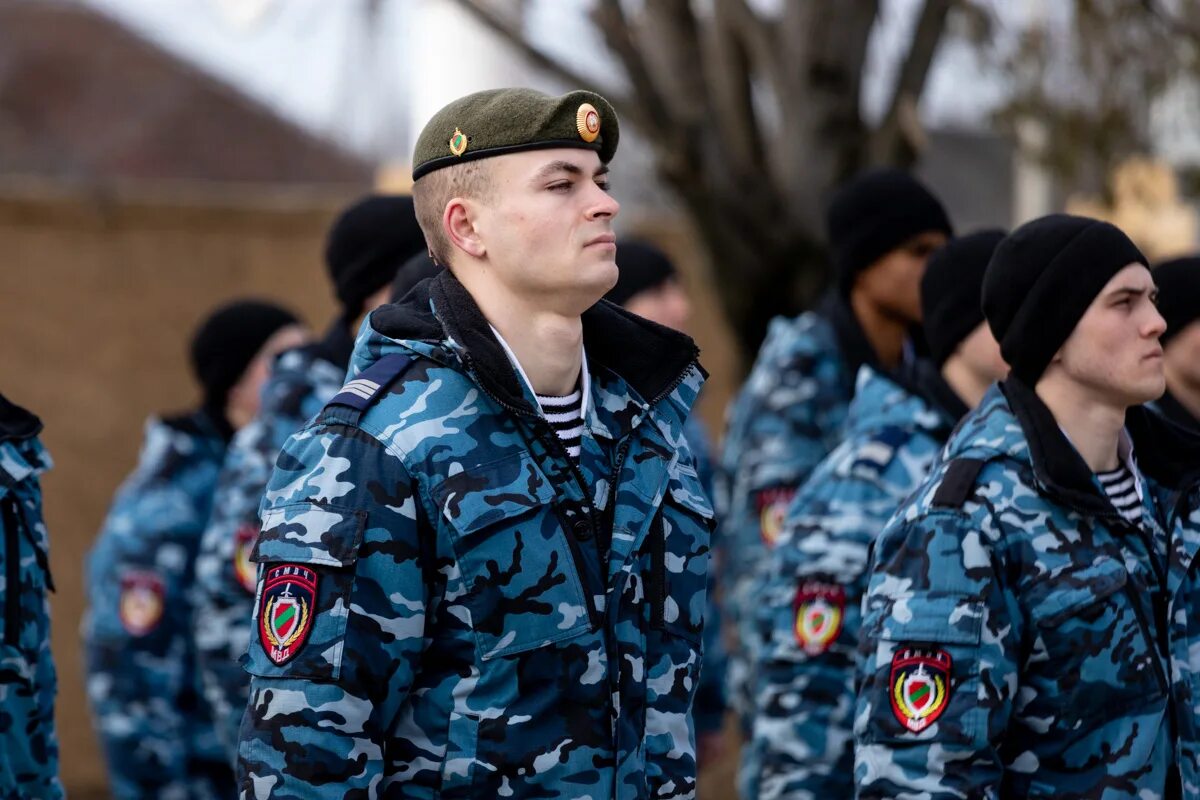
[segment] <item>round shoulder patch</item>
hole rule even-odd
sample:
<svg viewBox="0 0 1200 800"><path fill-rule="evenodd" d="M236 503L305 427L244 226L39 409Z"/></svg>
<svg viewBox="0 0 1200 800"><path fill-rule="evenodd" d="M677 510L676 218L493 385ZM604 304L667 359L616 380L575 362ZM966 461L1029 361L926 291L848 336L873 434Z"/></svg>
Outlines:
<svg viewBox="0 0 1200 800"><path fill-rule="evenodd" d="M826 651L842 630L845 604L845 591L843 587L834 583L814 580L804 580L799 585L794 604L795 612L794 631L798 644L809 656L818 656Z"/></svg>
<svg viewBox="0 0 1200 800"><path fill-rule="evenodd" d="M319 575L307 565L290 563L269 565L264 574L259 619L260 643L267 656L277 665L283 665L297 655L305 643L313 625Z"/></svg>
<svg viewBox="0 0 1200 800"><path fill-rule="evenodd" d="M599 113L591 103L583 103L577 108L576 121L577 130L581 138L588 143L594 142L599 136L601 125Z"/></svg>
<svg viewBox="0 0 1200 800"><path fill-rule="evenodd" d="M951 697L951 675L952 661L949 653L942 649L900 645L893 657L889 686L892 709L898 721L913 733L919 733L937 720L945 710Z"/></svg>
<svg viewBox="0 0 1200 800"><path fill-rule="evenodd" d="M754 496L754 503L760 519L760 533L763 543L769 548L773 548L782 532L787 510L797 490L794 486L781 486L760 490Z"/></svg>
<svg viewBox="0 0 1200 800"><path fill-rule="evenodd" d="M121 578L121 587L119 605L119 614L121 623L126 632L135 637L141 637L155 631L164 614L165 583L155 571L135 570L124 573Z"/></svg>

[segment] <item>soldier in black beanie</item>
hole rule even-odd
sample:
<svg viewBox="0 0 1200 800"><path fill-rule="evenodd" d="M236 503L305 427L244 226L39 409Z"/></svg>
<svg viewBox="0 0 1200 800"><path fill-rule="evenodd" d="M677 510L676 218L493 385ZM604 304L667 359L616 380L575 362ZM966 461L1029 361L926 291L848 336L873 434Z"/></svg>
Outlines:
<svg viewBox="0 0 1200 800"><path fill-rule="evenodd" d="M1168 390L1155 405L1167 416L1181 425L1200 431L1200 257L1193 256L1172 260L1154 268L1153 275L1159 290L1158 308L1167 323L1167 329L1160 338L1164 351L1164 369Z"/></svg>
<svg viewBox="0 0 1200 800"><path fill-rule="evenodd" d="M356 333L365 315L388 301L401 264L427 249L409 196L367 196L348 207L335 221L328 235L325 251L326 267L341 308L322 339L281 354L263 390L263 404L259 414L233 441L218 480L218 502L202 539L197 564L197 651L205 695L230 762L234 759L237 725L245 706L249 678L236 661L247 645L252 614L255 566L248 561L258 529L258 506L277 455L287 437L315 415L343 384Z"/></svg>
<svg viewBox="0 0 1200 800"><path fill-rule="evenodd" d="M854 394L856 374L865 363L887 371L900 365L914 349L909 335L921 318L919 284L928 258L952 233L950 220L937 198L919 180L899 170L870 170L837 188L826 209L827 237L837 285L814 310L792 319L773 319L755 363L729 414L716 497L723 519L722 544L728 548L728 611L735 624L746 631L738 639L750 642L757 564L772 542L790 498L820 460L842 440L847 408ZM736 652L730 661L731 698L748 732L751 706L746 658ZM756 787L747 783L740 788L745 796L757 796ZM754 775L758 767L747 763L743 774Z"/></svg>

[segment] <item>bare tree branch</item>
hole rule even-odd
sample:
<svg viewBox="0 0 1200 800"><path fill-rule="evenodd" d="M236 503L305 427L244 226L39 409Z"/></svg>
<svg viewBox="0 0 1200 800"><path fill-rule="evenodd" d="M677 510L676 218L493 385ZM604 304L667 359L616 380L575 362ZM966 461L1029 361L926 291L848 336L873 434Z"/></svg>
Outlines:
<svg viewBox="0 0 1200 800"><path fill-rule="evenodd" d="M593 10L592 17L604 36L609 47L623 64L637 100L646 116L648 127L647 132L657 140L672 133L673 124L661 93L654 81L651 72L635 42L630 24L621 6L620 0L600 0Z"/></svg>
<svg viewBox="0 0 1200 800"><path fill-rule="evenodd" d="M520 28L493 10L482 0L456 0L458 5L516 49L534 66L550 74L569 85L577 87L588 87L605 97L636 125L645 124L645 116L635 103L614 87L601 85L595 77L578 72L529 42Z"/></svg>
<svg viewBox="0 0 1200 800"><path fill-rule="evenodd" d="M924 87L937 50L945 31L948 13L957 0L926 0L916 24L908 52L899 70L888 109L879 127L871 137L869 156L871 161L877 163L889 163L899 160L911 160L919 147L921 135L918 127L914 128L916 102Z"/></svg>

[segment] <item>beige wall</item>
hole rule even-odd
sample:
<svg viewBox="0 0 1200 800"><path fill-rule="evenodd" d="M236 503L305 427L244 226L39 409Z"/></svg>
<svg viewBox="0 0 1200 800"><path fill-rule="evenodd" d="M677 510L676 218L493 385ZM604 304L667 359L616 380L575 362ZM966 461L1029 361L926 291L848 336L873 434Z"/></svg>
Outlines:
<svg viewBox="0 0 1200 800"><path fill-rule="evenodd" d="M196 398L184 355L189 335L206 311L225 299L248 295L275 298L292 307L319 330L334 311L320 259L324 230L348 195L272 194L248 188L235 198L205 198L194 190L150 196L96 196L42 186L2 184L0 194L0 392L38 414L45 423L44 440L57 464L43 482L57 592L53 599L53 647L59 671L58 720L64 780L73 797L103 796L104 774L86 705L78 628L83 605L83 561L117 484L134 465L146 415L185 408ZM660 220L641 232L659 240L684 268L685 280L698 296L694 330L713 378L703 398L701 413L715 427L730 391L735 356L701 272L699 254L684 229Z"/></svg>

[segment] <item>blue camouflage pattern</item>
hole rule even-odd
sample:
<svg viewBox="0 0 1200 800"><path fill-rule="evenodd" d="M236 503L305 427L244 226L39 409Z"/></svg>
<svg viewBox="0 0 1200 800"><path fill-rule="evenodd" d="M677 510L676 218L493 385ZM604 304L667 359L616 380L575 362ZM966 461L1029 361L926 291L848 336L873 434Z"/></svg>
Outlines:
<svg viewBox="0 0 1200 800"><path fill-rule="evenodd" d="M762 800L835 800L854 796L852 723L854 703L855 657L869 551L874 539L905 498L922 483L957 420L938 405L886 375L866 366L860 368L855 395L848 412L846 439L818 465L790 503L781 535L763 565L757 613L754 674L757 678L752 741L743 751L743 762L759 773L750 777ZM830 586L836 599L813 609L824 628L797 632L798 614L804 610L805 590Z"/></svg>
<svg viewBox="0 0 1200 800"><path fill-rule="evenodd" d="M88 608L83 623L87 677L87 693L108 769L112 795L117 798L224 798L232 794L232 772L217 739L214 722L201 701L192 628L192 586L197 548L211 511L215 484L227 443L205 412L199 411L181 418L149 420L138 465L117 493L86 563Z"/></svg>
<svg viewBox="0 0 1200 800"><path fill-rule="evenodd" d="M205 698L230 764L236 761L237 733L249 693L249 677L240 663L251 640L256 566L248 560L259 531L259 508L277 456L288 438L311 420L338 391L345 379L345 365L332 363L325 347L316 343L284 352L277 359L263 388L259 413L233 437L217 480L213 512L200 542L196 563L195 596L195 635L198 664Z"/></svg>
<svg viewBox="0 0 1200 800"><path fill-rule="evenodd" d="M964 419L929 478L901 508L877 540L863 610L858 698L855 711L856 779L860 798L965 798L1036 797L1152 800L1163 796L1171 763L1181 768L1184 798L1200 794L1200 731L1194 687L1200 686L1200 577L1192 566L1200 541L1200 492L1196 485L1194 448L1187 468L1192 474L1177 490L1144 475L1143 525L1125 523L1104 496L1100 485L1066 443L1046 408L1027 399L1034 394L1011 379L990 389L979 407ZM892 686L893 663L921 653L935 655L917 692L945 679L935 707L909 693L907 679ZM1056 436L1062 445L1054 459L1078 465L1079 486L1051 477L1051 460L1033 454ZM1135 438L1135 454L1141 466L1169 443ZM908 722L918 701L932 713L912 725ZM1127 426L1151 415L1136 407L1127 414Z"/></svg>
<svg viewBox="0 0 1200 800"><path fill-rule="evenodd" d="M0 604L4 607L0 622L0 798L63 798L63 789L58 777L59 749L54 719L57 679L50 647L50 615L48 592L54 588L49 569L48 533L43 519L40 475L52 467L51 459L35 434L41 425L33 416L0 398L0 405L22 417L22 431L0 437Z"/></svg>
<svg viewBox="0 0 1200 800"><path fill-rule="evenodd" d="M718 537L724 612L736 635L728 657L728 698L747 738L751 734L753 713L752 643L760 564L791 497L825 455L841 441L848 407L853 393L854 375L840 351L836 328L827 316L814 310L792 319L776 318L771 323L755 363L728 412L715 496L720 529ZM742 783L742 796L755 797L757 788ZM751 764L747 774L758 772Z"/></svg>
<svg viewBox="0 0 1200 800"><path fill-rule="evenodd" d="M397 798L689 798L695 796L694 732L690 712L699 674L711 512L683 434L683 421L704 379L692 347L676 378L657 396L641 397L600 351L628 338L609 329L589 337L589 319L636 327L636 318L604 302L584 315L591 381L580 460L571 461L522 382L516 398L497 392L477 342L488 339L493 355L501 352L489 333L457 328L469 297L449 272L432 281L433 322L420 290L404 301L425 329L386 335L384 321L398 306L375 310L360 334L349 375L372 374L378 388L363 411L334 403L285 445L267 490L255 558L265 574L285 563L319 574L305 643L280 665L260 633L247 652L252 691L240 733L239 786L242 798L382 797ZM393 380L382 379L371 367L400 354L408 368Z"/></svg>
<svg viewBox="0 0 1200 800"><path fill-rule="evenodd" d="M714 558L710 557L704 636L703 640L704 656L702 663L700 682L694 704L694 717L697 734L717 733L722 729L726 707L727 656L722 638L723 617L717 597L717 579L720 569ZM695 462L697 474L707 496L713 499L715 472L712 460L712 442L699 418L693 414L684 421L684 433ZM717 549L716 533L718 529L714 528L711 546L711 555L715 556Z"/></svg>

